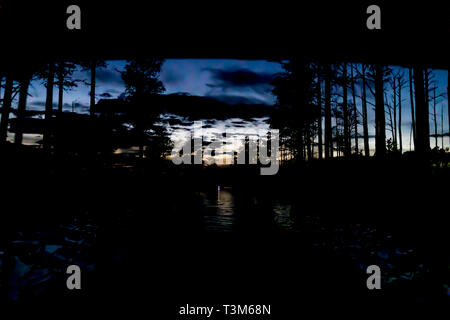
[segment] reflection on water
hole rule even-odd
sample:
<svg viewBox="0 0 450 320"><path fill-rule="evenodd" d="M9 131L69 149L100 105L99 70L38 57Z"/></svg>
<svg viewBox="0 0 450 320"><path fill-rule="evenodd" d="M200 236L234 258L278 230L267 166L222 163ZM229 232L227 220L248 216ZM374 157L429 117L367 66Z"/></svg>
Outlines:
<svg viewBox="0 0 450 320"><path fill-rule="evenodd" d="M225 189L218 188L217 195L209 194L206 196L204 196L204 201L203 203L205 207L204 221L205 231L233 231L234 226L236 222L236 216L234 210L234 198L232 194L229 190Z"/></svg>
<svg viewBox="0 0 450 320"><path fill-rule="evenodd" d="M228 187L217 187L217 193L202 194L203 198L204 212L204 226L206 231L213 231L230 232L235 231L240 217L250 214L244 210L239 210L236 205L232 188ZM292 226L292 222L290 218L290 205L282 204L275 201L270 209L273 213L273 219L274 225L286 230L290 230Z"/></svg>

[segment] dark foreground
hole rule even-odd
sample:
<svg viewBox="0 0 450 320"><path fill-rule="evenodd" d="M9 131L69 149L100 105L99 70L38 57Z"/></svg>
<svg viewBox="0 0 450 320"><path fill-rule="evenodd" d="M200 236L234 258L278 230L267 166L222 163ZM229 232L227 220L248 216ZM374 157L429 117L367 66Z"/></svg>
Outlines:
<svg viewBox="0 0 450 320"><path fill-rule="evenodd" d="M134 314L165 319L198 319L176 315L183 305L271 304L271 318L289 319L312 309L317 315L343 313L352 316L364 315L357 310L383 313L389 305L401 310L413 308L431 308L448 303L449 268L448 227L446 223L449 169L436 167L424 169L411 160L390 159L384 162L369 160L325 161L281 168L277 176L261 177L251 168L174 168L167 165L152 166L142 163L131 169L77 161L58 160L34 153L11 153L2 158L2 203L0 233L1 301L18 310L60 315L63 311L93 313ZM233 197L231 232L209 231L205 199L213 197L218 185L225 187ZM82 290L66 290L66 269L72 263L82 268ZM372 264L378 264L382 271L382 290L368 290L366 268ZM282 217L277 210L280 206L288 209ZM213 319L228 319L217 313Z"/></svg>

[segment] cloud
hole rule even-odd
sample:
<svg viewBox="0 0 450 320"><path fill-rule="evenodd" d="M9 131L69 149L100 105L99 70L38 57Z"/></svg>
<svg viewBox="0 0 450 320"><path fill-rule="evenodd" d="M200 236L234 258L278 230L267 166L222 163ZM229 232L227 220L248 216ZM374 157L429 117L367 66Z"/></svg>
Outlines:
<svg viewBox="0 0 450 320"><path fill-rule="evenodd" d="M90 106L88 105L83 104L78 102L75 102L74 105L74 111L76 112L80 112L85 113L89 111L90 110Z"/></svg>
<svg viewBox="0 0 450 320"><path fill-rule="evenodd" d="M105 92L98 95L102 98L112 98L112 96L109 92Z"/></svg>
<svg viewBox="0 0 450 320"><path fill-rule="evenodd" d="M212 81L212 82L205 85L210 88L210 91L206 93L206 96L213 97L228 104L273 104L274 97L271 92L273 87L271 84L274 76L272 73L262 72L256 72L245 68L229 70L217 69L213 68L204 69L210 72Z"/></svg>
<svg viewBox="0 0 450 320"><path fill-rule="evenodd" d="M77 102L73 102L73 104L65 103L63 105L63 111L66 112L72 112L72 108L74 112L81 113L89 113L90 107L91 106L87 105Z"/></svg>
<svg viewBox="0 0 450 320"><path fill-rule="evenodd" d="M37 100L27 103L27 110L37 111L46 109L45 108L46 102L45 100ZM53 109L57 109L58 105L58 103L57 102L53 102Z"/></svg>
<svg viewBox="0 0 450 320"><path fill-rule="evenodd" d="M96 78L98 82L101 82L106 84L115 83L122 83L123 81L120 73L114 70L112 70L104 68L98 68L96 72Z"/></svg>
<svg viewBox="0 0 450 320"><path fill-rule="evenodd" d="M112 94L119 94L122 92L116 89L111 88L105 91L106 92Z"/></svg>
<svg viewBox="0 0 450 320"><path fill-rule="evenodd" d="M46 102L41 100L35 100L37 101L33 101L28 104L31 106L40 107L45 106Z"/></svg>
<svg viewBox="0 0 450 320"><path fill-rule="evenodd" d="M266 100L256 97L250 96L228 95L222 94L224 95L209 95L209 97L214 98L220 101L230 105L245 104L245 105L262 104L268 104Z"/></svg>
<svg viewBox="0 0 450 320"><path fill-rule="evenodd" d="M73 108L76 112L81 112L88 111L90 107L87 105L77 102L73 102L73 105L70 103L65 102L63 105L63 111L70 110L71 112L73 106ZM36 100L29 103L28 104L27 109L32 110L44 110L45 104L46 104L45 100ZM58 103L57 102L53 102L53 110L57 109L58 105Z"/></svg>
<svg viewBox="0 0 450 320"><path fill-rule="evenodd" d="M269 105L261 104L228 104L213 97L194 96L174 94L159 96L157 104L166 112L187 118L190 121L198 119L220 119L235 118L248 119L254 117L264 117L270 114L272 109Z"/></svg>
<svg viewBox="0 0 450 320"><path fill-rule="evenodd" d="M262 86L265 87L269 85L273 78L273 74L261 72L262 73L255 72L248 69L222 70L222 69L207 68L206 70L210 72L215 83L207 85L210 87L232 88L241 87L258 87Z"/></svg>

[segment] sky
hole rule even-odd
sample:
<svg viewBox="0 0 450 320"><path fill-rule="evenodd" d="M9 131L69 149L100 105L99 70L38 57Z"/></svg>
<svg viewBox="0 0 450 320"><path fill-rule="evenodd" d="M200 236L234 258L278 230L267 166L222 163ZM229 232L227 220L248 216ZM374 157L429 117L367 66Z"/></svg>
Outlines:
<svg viewBox="0 0 450 320"><path fill-rule="evenodd" d="M276 100L271 92L272 87L269 83L276 74L283 71L281 63L258 60L206 59L167 59L161 69L160 78L166 90L164 94L181 93L209 97L213 97L229 104L235 104L240 103L273 105ZM97 83L96 94L96 100L116 98L125 92L125 87L120 75L126 64L123 60L107 61L107 68L98 68L96 74ZM64 111L74 111L82 113L89 113L90 87L81 82L77 87L64 93ZM409 87L407 83L402 90L402 126L404 150L409 150L411 125L411 114L409 96ZM45 90L41 80L34 80L30 85L27 110L43 110L45 105ZM440 112L443 111L444 132L448 132L448 100L446 96L437 100L438 124L438 132L441 132L441 119ZM447 70L433 70L434 80L437 87L437 94L446 93L447 87ZM265 119L260 119L253 121L244 121L244 126L255 128L268 128ZM233 122L239 122L239 119L229 119L225 121L217 121L214 125L217 129L233 127ZM373 107L369 105L369 135L374 135L375 127ZM79 69L74 72L74 78L89 81L91 72ZM404 73L407 80L408 70L394 66L394 73L400 71ZM29 137L25 135L25 143L35 141L38 137ZM434 133L434 122L430 115L430 132ZM390 86L386 83L386 92L390 98L392 94ZM57 90L54 90L54 105L56 109ZM444 138L444 146L449 147L448 138ZM370 139L371 150L374 148L374 139ZM361 102L357 97L357 105L360 110ZM362 135L362 124L358 129ZM434 146L434 138L432 138L431 146ZM360 94L360 90L357 86L357 93ZM362 148L362 138L359 146ZM348 99L351 100L350 90ZM389 122L388 115L385 121ZM390 137L389 131L386 138Z"/></svg>
<svg viewBox="0 0 450 320"><path fill-rule="evenodd" d="M275 62L259 61L196 59L171 59L165 61L161 69L160 78L166 90L164 94L179 93L188 93L192 95L209 96L231 103L254 103L273 104L275 99L271 92L271 87L268 83L275 74L282 71L281 65ZM97 94L96 101L102 98L117 98L126 90L119 71L123 71L127 61L107 61L107 68L98 68L96 72L97 86ZM72 102L76 103L77 112L88 113L89 109L89 98L90 87L81 84L65 94L64 99L65 104L64 111L72 111ZM40 109L45 103L45 89L39 79L32 82L28 104L32 108ZM77 70L74 74L74 78L89 81L91 72ZM57 101L57 93L55 89L53 101Z"/></svg>

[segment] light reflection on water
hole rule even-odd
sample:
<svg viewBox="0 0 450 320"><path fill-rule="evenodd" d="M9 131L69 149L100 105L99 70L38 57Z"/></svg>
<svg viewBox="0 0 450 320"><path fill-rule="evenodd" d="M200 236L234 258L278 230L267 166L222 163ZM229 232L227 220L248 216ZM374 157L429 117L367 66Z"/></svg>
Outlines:
<svg viewBox="0 0 450 320"><path fill-rule="evenodd" d="M204 227L206 231L212 231L231 232L236 230L236 225L238 221L238 213L236 207L232 189L222 187L218 189L217 194L203 194L203 203L205 211L204 214ZM272 204L273 217L275 225L284 230L291 230L292 226L292 222L290 218L290 205L280 203L276 201ZM246 214L244 212L239 214Z"/></svg>
<svg viewBox="0 0 450 320"><path fill-rule="evenodd" d="M234 226L236 222L236 216L234 210L234 198L230 191L221 189L217 193L215 197L213 195L209 195L203 198L204 200L205 211L204 216L204 225L206 231L222 231L229 232L233 231Z"/></svg>

